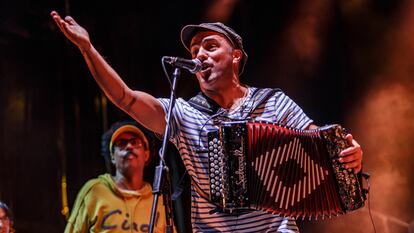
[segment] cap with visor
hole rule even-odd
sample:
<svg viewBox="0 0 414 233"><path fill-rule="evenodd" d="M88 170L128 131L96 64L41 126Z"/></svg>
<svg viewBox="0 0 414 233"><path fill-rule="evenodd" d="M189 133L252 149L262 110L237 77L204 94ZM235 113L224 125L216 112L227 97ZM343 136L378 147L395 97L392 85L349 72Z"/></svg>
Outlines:
<svg viewBox="0 0 414 233"><path fill-rule="evenodd" d="M229 40L233 47L242 50L243 56L240 63L239 74L240 75L243 73L245 65L247 61L248 56L243 47L243 42L241 36L236 33L233 29L227 26L220 22L216 22L214 23L203 23L196 25L192 24L184 26L181 31L180 38L181 36L181 41L184 46L187 50L191 52L190 47L191 41L193 37L197 32L204 31L212 31L217 32L225 36Z"/></svg>

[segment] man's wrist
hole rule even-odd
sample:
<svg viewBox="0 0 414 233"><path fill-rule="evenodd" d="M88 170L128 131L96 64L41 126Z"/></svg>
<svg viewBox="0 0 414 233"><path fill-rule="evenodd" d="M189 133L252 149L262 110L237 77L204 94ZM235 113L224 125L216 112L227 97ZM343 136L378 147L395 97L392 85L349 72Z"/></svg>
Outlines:
<svg viewBox="0 0 414 233"><path fill-rule="evenodd" d="M81 53L90 53L93 49L93 45L89 42L87 43L84 44L86 45L79 44L78 47L80 49Z"/></svg>

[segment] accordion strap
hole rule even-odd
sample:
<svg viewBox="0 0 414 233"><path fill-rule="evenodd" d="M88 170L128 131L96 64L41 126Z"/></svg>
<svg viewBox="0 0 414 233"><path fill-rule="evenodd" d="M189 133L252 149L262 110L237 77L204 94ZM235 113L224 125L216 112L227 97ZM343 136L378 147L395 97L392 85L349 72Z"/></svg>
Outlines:
<svg viewBox="0 0 414 233"><path fill-rule="evenodd" d="M201 197L205 199L205 200L209 200L210 199L208 194L204 191L203 191L199 185L194 179L191 175L190 177L191 179L191 183L195 190L200 196ZM215 205L217 204L215 203L211 203Z"/></svg>
<svg viewBox="0 0 414 233"><path fill-rule="evenodd" d="M199 92L196 96L192 97L188 102L190 105L201 112L205 113L209 115L212 115L218 111L220 107L215 101L211 99L201 92Z"/></svg>
<svg viewBox="0 0 414 233"><path fill-rule="evenodd" d="M200 111L209 115L213 115L216 114L221 107L213 100L211 99L201 92L199 92L196 96L192 97L188 102L191 106ZM249 113L247 116L263 103L276 93L282 91L278 88L254 88L254 90L251 97L253 103L250 108L247 112Z"/></svg>

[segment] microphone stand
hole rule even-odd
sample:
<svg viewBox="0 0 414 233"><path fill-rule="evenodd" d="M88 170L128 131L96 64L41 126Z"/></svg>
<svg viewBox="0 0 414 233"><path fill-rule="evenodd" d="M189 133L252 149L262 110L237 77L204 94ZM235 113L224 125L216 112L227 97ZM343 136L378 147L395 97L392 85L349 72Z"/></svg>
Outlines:
<svg viewBox="0 0 414 233"><path fill-rule="evenodd" d="M155 172L153 184L153 202L150 221L150 227L149 232L153 233L154 227L154 223L157 207L159 196L161 192L160 186L163 185L163 187L166 192L164 196L165 206L166 228L166 232L169 233L173 232L173 221L171 203L171 189L168 168L165 163L164 159L166 152L167 145L169 137L171 117L172 110L175 104L175 90L177 81L180 76L180 68L175 68L173 75L173 80L171 90L170 99L170 103L168 111L162 146L159 153L160 159L159 165L156 167ZM164 170L167 174L163 180Z"/></svg>

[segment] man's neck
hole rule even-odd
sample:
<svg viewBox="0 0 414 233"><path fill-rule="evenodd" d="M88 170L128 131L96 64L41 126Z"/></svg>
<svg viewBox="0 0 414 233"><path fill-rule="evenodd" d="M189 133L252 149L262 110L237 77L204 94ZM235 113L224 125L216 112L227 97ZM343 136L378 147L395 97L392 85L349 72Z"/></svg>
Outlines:
<svg viewBox="0 0 414 233"><path fill-rule="evenodd" d="M229 88L221 90L218 92L209 92L207 91L203 93L213 100L224 109L231 109L236 108L243 99L243 98L247 96L248 92L248 88L240 83Z"/></svg>
<svg viewBox="0 0 414 233"><path fill-rule="evenodd" d="M132 176L129 176L116 172L116 174L113 178L117 187L122 189L131 190L137 190L141 189L144 183L143 180L143 174L136 174Z"/></svg>

